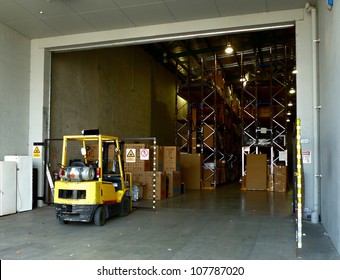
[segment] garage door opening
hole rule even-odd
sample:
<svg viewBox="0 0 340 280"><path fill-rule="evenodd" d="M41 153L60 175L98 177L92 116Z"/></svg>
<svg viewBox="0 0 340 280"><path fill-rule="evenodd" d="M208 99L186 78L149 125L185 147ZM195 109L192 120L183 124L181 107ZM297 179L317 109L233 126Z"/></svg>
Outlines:
<svg viewBox="0 0 340 280"><path fill-rule="evenodd" d="M164 162L170 160L174 169L159 180L132 183L138 193L138 205L152 205L149 209L195 213L208 216L217 215L222 219L228 218L230 222L238 220L238 225L243 227L245 222L254 227L254 222L266 221L272 232L279 226L290 228L295 198L294 163L294 130L296 118L295 27L263 31L151 43L141 45L52 53L50 139L60 139L64 135L77 134L85 128L97 128L104 134L127 138L155 137L157 141L157 155L161 163L154 171L164 172ZM58 151L49 151L47 161L58 161ZM227 53L226 46L233 46L233 52ZM165 146L172 148L170 153L164 153ZM149 197L141 197L140 193L148 193ZM152 170L140 170L139 174L148 172ZM152 178L142 175L137 178Z"/></svg>
<svg viewBox="0 0 340 280"><path fill-rule="evenodd" d="M181 172L182 180L186 190L212 190L235 182L248 191L257 189L274 192L275 188L274 176L275 172L286 172L286 182L281 181L280 190L285 192L293 187L293 130L296 117L296 93L295 54L295 27L284 28L228 35L159 42L133 46L66 52L52 52L51 93L51 139L59 139L66 134L76 134L85 128L96 127L106 134L112 134L122 137L145 137L156 136L159 146L175 146L179 148L181 159L180 165L189 169ZM263 179L259 187L250 184L260 174L256 172L254 178L247 177L247 158L253 155L265 155L262 172ZM233 47L233 53L226 53L225 48L229 45ZM53 153L48 156L54 159L57 154Z"/></svg>

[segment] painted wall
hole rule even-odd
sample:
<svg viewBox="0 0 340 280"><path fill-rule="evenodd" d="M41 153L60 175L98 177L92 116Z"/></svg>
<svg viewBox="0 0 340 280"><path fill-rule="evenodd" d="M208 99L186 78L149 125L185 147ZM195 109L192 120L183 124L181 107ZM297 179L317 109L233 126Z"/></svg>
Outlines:
<svg viewBox="0 0 340 280"><path fill-rule="evenodd" d="M320 100L322 108L320 115L320 131L321 137L320 141L321 151L321 172L322 176L321 183L321 222L336 248L340 253L340 172L340 129L339 112L340 96L339 92L340 88L340 78L339 80L340 64L339 48L340 42L340 3L336 1L331 11L328 10L327 1L319 1L318 13L319 19L319 34L320 40L319 47L320 61L320 69L319 73L320 79Z"/></svg>
<svg viewBox="0 0 340 280"><path fill-rule="evenodd" d="M304 10L304 19L296 22L296 66L298 71L297 76L297 89L296 93L297 105L297 118L301 118L301 137L307 140L308 143L302 145L302 152L313 152L313 98L312 91L313 93L312 78L312 30L311 26L312 22L310 13ZM305 187L304 196L304 219L310 219L313 208L313 180L314 168L312 164L314 159L312 154L312 163L306 163L303 165L304 173L304 189Z"/></svg>
<svg viewBox="0 0 340 280"><path fill-rule="evenodd" d="M78 134L84 129L99 128L102 134L113 135L123 138L144 137L157 137L157 142L161 145L174 143L174 130L168 129L175 124L175 77L157 63L140 47L132 46L81 51L52 53L51 90L51 108L50 139L57 139L68 134Z"/></svg>
<svg viewBox="0 0 340 280"><path fill-rule="evenodd" d="M3 25L0 23L0 131L1 135L0 140L0 160L3 160L4 155L9 155L13 154L28 155L28 143L29 123L28 119L29 115L29 93L30 53L30 40L24 37Z"/></svg>
<svg viewBox="0 0 340 280"><path fill-rule="evenodd" d="M152 71L151 84L151 136L155 136L157 140L160 145L168 146L175 145L175 137L176 133L175 128L176 113L175 109L176 105L175 103L176 99L176 78L168 72L165 68L161 67L159 63L152 61L151 67Z"/></svg>

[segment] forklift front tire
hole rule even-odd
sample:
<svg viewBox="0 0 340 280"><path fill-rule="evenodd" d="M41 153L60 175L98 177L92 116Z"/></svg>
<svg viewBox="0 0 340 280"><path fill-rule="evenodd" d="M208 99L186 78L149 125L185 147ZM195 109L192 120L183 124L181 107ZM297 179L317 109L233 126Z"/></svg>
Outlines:
<svg viewBox="0 0 340 280"><path fill-rule="evenodd" d="M100 206L95 210L94 219L94 224L98 226L103 226L105 223L106 219L105 215L105 211L104 207Z"/></svg>
<svg viewBox="0 0 340 280"><path fill-rule="evenodd" d="M130 212L130 197L125 195L122 200L121 203L121 210L119 216L124 217L122 216L127 216Z"/></svg>

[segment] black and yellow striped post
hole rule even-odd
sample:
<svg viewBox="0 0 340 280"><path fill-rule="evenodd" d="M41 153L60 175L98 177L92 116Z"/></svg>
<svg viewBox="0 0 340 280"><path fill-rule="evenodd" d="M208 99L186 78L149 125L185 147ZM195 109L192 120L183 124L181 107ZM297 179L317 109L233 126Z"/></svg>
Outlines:
<svg viewBox="0 0 340 280"><path fill-rule="evenodd" d="M297 181L297 194L296 192L297 198L296 221L297 226L296 231L296 245L297 249L303 248L302 247L302 162L301 141L301 123L300 119L297 119L296 124L296 137L297 141L296 146L297 156L296 154L297 164L297 175L296 173Z"/></svg>
<svg viewBox="0 0 340 280"><path fill-rule="evenodd" d="M152 207L155 211L156 209L156 172L157 168L156 163L157 155L158 157L156 150L157 152L157 145L156 138L153 138L153 153L154 151L153 159L153 203Z"/></svg>

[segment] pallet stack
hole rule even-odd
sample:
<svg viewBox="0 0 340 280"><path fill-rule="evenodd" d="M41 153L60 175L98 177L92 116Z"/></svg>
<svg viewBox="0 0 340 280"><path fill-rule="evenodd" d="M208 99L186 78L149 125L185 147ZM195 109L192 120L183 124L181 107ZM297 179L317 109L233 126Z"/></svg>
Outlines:
<svg viewBox="0 0 340 280"><path fill-rule="evenodd" d="M173 146L156 146L156 152L154 153L154 147L146 144L125 144L123 153L124 155L124 171L132 173L132 179L133 185L138 187L142 195L139 199L153 199L153 193L154 183L156 192L155 195L156 200L161 200L180 195L181 191L180 155L179 147ZM148 153L149 157L143 157L143 153ZM155 153L155 171L154 168L154 155Z"/></svg>

